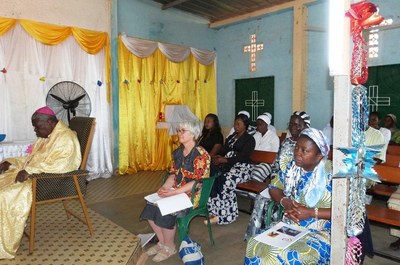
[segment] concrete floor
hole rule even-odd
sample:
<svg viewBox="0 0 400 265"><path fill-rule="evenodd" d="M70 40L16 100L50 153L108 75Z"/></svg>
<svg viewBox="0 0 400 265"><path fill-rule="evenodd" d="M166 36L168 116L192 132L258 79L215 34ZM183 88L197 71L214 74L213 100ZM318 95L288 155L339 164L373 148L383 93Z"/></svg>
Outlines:
<svg viewBox="0 0 400 265"><path fill-rule="evenodd" d="M215 248L211 246L206 228L202 222L204 218L197 218L193 220L190 230L192 239L197 241L201 244L203 254L208 265L239 265L243 263L246 245L243 237L249 218L248 214L240 212L238 220L232 224L221 226L213 226L212 230L216 244ZM92 203L88 202L89 207L127 230L135 234L152 232L147 222L140 222L139 217L140 213L144 206L143 189L135 192L131 192L131 195L118 198L111 198L104 201ZM387 246L396 239L390 236L387 228L372 224L371 227L373 238L374 248L400 259L400 252L391 251ZM385 258L376 255L372 258L366 258L364 264L369 265L375 264L384 265L390 265L399 264L400 262ZM182 260L176 255L160 264L171 265L182 264ZM112 185L113 178L121 182L121 177L113 177L107 180L107 186L111 189L117 185ZM125 177L124 181L131 182L134 177ZM146 263L150 265L155 263L149 258ZM160 174L154 176L158 178ZM94 180L98 182L103 180ZM89 187L88 193L91 191Z"/></svg>

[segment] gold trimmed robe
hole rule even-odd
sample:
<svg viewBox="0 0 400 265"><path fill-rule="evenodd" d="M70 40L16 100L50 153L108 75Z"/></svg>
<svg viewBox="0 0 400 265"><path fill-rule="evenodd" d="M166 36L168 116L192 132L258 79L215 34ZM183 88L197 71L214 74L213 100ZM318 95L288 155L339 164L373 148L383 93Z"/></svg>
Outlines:
<svg viewBox="0 0 400 265"><path fill-rule="evenodd" d="M46 138L38 138L33 146L31 154L25 157L4 159L12 164L7 172L0 174L0 259L13 259L20 244L24 229L30 210L32 202L32 181L28 180L22 183L18 182L14 182L18 172L24 169L30 174L45 173L62 173L78 169L81 162L81 155L79 142L75 132L70 129L62 121L58 121L51 134Z"/></svg>

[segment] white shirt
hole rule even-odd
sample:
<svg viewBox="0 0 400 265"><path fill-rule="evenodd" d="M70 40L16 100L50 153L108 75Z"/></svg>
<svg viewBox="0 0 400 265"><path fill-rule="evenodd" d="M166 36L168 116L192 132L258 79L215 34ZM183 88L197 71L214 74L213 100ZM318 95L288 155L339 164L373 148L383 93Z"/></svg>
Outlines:
<svg viewBox="0 0 400 265"><path fill-rule="evenodd" d="M377 145L385 145L385 139L381 132L378 130L370 126L369 127L365 132L365 144L368 148L368 146ZM375 156L375 157L383 161L382 162L382 163L385 162L386 158L386 148L384 151L385 146L380 150L382 151Z"/></svg>
<svg viewBox="0 0 400 265"><path fill-rule="evenodd" d="M263 137L261 133L257 131L253 136L255 140L256 144L255 146L255 150L263 151L278 152L279 147L280 143L279 138L276 134L275 132L269 130L263 135Z"/></svg>
<svg viewBox="0 0 400 265"><path fill-rule="evenodd" d="M384 137L385 143L385 145L382 149L382 151L385 155L385 159L386 157L387 148L391 138L391 131L389 129L382 127L378 130L381 132Z"/></svg>
<svg viewBox="0 0 400 265"><path fill-rule="evenodd" d="M327 140L329 145L332 145L332 139L333 129L330 124L329 122L323 129L322 131L326 137Z"/></svg>

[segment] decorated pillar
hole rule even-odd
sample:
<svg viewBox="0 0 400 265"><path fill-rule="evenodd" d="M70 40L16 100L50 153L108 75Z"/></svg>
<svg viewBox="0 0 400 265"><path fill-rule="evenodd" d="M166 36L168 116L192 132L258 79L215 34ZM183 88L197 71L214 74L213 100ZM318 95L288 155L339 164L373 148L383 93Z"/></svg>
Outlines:
<svg viewBox="0 0 400 265"><path fill-rule="evenodd" d="M378 180L377 174L373 169L374 162L373 158L375 154L379 152L378 148L369 148L365 146L365 131L368 127L368 112L369 112L366 88L362 86L368 79L368 73L366 44L362 36L362 30L381 23L383 18L378 15L376 6L366 0L352 4L345 14L350 20L350 31L353 43L350 74L335 75L335 97L334 146L345 146L337 148L343 155L338 152L334 153L334 171L335 175L333 188L332 209L332 242L336 242L332 245L331 258L331 264L360 264L360 257L362 252L361 243L357 237L363 232L365 220L365 201L366 179ZM349 0L335 0L336 3L341 2L342 8L349 5ZM339 9L337 16L343 16ZM348 113L349 102L352 110ZM343 60L349 60L348 56L344 56ZM348 32L344 26L342 32ZM343 38L346 43L350 39ZM342 101L347 105L341 106ZM342 130L349 127L350 130ZM345 155L344 160L340 160ZM346 65L342 63L337 65Z"/></svg>

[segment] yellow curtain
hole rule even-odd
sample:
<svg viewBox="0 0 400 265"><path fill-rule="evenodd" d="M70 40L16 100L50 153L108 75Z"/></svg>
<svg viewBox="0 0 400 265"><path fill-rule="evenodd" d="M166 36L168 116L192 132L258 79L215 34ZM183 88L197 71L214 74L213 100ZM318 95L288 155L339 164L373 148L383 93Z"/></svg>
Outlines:
<svg viewBox="0 0 400 265"><path fill-rule="evenodd" d="M105 81L107 89L108 100L110 103L110 67L111 63L109 35L104 32L100 32L72 27L59 26L27 20L17 20L28 34L41 43L49 45L56 45L62 42L71 35L72 35L84 51L90 54L96 54L104 48L105 48L105 55L106 77ZM0 35L2 35L13 27L17 21L16 19L12 19L0 17Z"/></svg>
<svg viewBox="0 0 400 265"><path fill-rule="evenodd" d="M11 19L0 17L0 36L7 32L9 30L13 27L15 26L17 20L15 19Z"/></svg>
<svg viewBox="0 0 400 265"><path fill-rule="evenodd" d="M177 137L169 136L166 129L156 129L156 124L159 119L159 112L164 112L165 105L178 104L188 105L194 114L201 120L209 113L216 113L217 108L216 97L216 85L214 64L207 66L199 64L191 54L186 61L179 63L170 62L158 49L148 58L140 58L131 53L119 38L119 141L119 170L121 174L131 174L141 170L160 170L169 168L171 157L171 152L178 144Z"/></svg>

